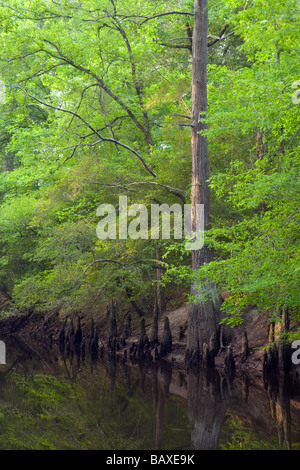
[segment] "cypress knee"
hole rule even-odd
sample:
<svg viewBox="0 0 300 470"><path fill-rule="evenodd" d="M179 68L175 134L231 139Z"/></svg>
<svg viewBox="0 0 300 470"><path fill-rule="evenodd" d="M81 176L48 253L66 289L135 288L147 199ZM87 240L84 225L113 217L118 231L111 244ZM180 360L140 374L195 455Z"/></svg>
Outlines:
<svg viewBox="0 0 300 470"><path fill-rule="evenodd" d="M214 355L213 351L211 351L208 345L204 343L202 348L203 352L202 362L204 367L207 368L214 368L215 366Z"/></svg>
<svg viewBox="0 0 300 470"><path fill-rule="evenodd" d="M166 317L165 320L163 334L163 338L161 344L161 356L165 356L166 355L171 351L172 347L172 336L168 317Z"/></svg>
<svg viewBox="0 0 300 470"><path fill-rule="evenodd" d="M217 330L216 332L213 332L210 338L209 345L209 350L210 354L213 358L217 355L220 348L219 345L219 335L217 334Z"/></svg>
<svg viewBox="0 0 300 470"><path fill-rule="evenodd" d="M145 321L146 320L142 319L140 325L140 340L142 344L143 347L148 346L149 341L148 337L146 333Z"/></svg>
<svg viewBox="0 0 300 470"><path fill-rule="evenodd" d="M245 330L242 337L242 341L241 358L242 362L245 362L247 359L249 355L249 351L248 340L246 331Z"/></svg>
<svg viewBox="0 0 300 470"><path fill-rule="evenodd" d="M232 372L235 371L236 368L234 359L233 354L232 347L230 344L227 350L227 355L225 358L225 368L228 372Z"/></svg>

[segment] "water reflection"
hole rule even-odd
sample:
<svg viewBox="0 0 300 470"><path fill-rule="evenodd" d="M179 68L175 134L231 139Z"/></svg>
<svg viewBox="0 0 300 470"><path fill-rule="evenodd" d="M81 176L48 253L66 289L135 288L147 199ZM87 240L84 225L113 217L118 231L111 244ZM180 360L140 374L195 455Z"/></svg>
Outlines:
<svg viewBox="0 0 300 470"><path fill-rule="evenodd" d="M290 401L292 389L292 385L290 377L286 378L274 376L270 376L268 380L265 381L265 386L269 402L270 414L277 426L278 432L278 438L279 446L283 448L286 444L287 449L291 450L291 412Z"/></svg>
<svg viewBox="0 0 300 470"><path fill-rule="evenodd" d="M191 439L194 450L216 450L219 446L219 438L226 414L228 395L227 383L216 370L211 370L200 373L194 371L190 372L188 379L188 401L189 419L191 427Z"/></svg>
<svg viewBox="0 0 300 470"><path fill-rule="evenodd" d="M291 429L292 423L296 426L297 430L293 437L295 444L299 443L299 386L294 387L290 376L270 376L264 378L264 387L261 387L260 382L253 382L246 374L235 378L221 374L218 370L199 373L189 373L188 396L189 419L191 427L191 441L194 450L214 450L222 448L238 449L243 448L262 449L266 448L291 449L292 445ZM296 392L294 414L294 421L291 415L291 395L293 388ZM276 427L278 438L276 443ZM223 435L227 429L227 435Z"/></svg>
<svg viewBox="0 0 300 470"><path fill-rule="evenodd" d="M62 352L53 344L51 349L45 347L42 351L35 347L17 344L8 348L7 364L0 369L0 417L5 416L6 424L0 434L0 450L6 445L12 448L44 448L48 439L52 448L123 449L179 450L184 449L202 450L231 449L296 449L300 447L300 389L298 380L283 376L253 377L244 374L233 376L217 370L205 371L186 371L172 367L169 363L131 364L130 360L102 357L98 355L83 354L81 349L72 348ZM28 418L26 434L22 427L23 421L13 421L18 414L23 417L22 412ZM47 383L47 393L38 387ZM40 440L40 429L44 429L43 441ZM72 435L72 439L66 438L66 432ZM14 435L13 441L8 440Z"/></svg>
<svg viewBox="0 0 300 470"><path fill-rule="evenodd" d="M168 364L166 364L160 369L161 379L159 377L159 371L157 367L153 367L151 371L151 380L153 399L153 410L155 417L155 441L154 450L163 450L163 436L164 418L165 402L169 396L169 389L172 379L172 367Z"/></svg>

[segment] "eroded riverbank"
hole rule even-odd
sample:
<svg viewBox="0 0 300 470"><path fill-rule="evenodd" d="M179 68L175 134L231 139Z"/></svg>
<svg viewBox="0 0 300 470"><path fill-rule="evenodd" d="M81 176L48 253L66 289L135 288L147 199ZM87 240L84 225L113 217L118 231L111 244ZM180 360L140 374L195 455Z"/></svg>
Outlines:
<svg viewBox="0 0 300 470"><path fill-rule="evenodd" d="M4 338L16 338L28 343L34 341L39 344L48 346L53 344L60 345L63 337L63 348L70 348L74 342L79 315L62 317L56 312L39 313L35 311L3 318L0 322L0 335ZM242 325L227 331L237 373L246 373L262 378L264 367L264 352L272 340L270 333L270 323L265 313L249 310ZM172 339L172 350L164 356L164 360L171 363L173 368L186 369L185 360L187 337L188 306L183 306L174 310L169 311L158 320L158 340L163 339L164 321L166 316L168 317ZM92 338L96 354L110 354L108 335L109 327L109 318L99 314L99 318L80 317L80 340L83 345L79 346L86 351L90 349ZM140 338L140 323L141 319L137 319L132 325L129 333L125 336L126 325L122 322L118 324L118 337L114 349L114 354L126 360L130 358L133 344L136 351ZM227 348L223 346L215 358L215 367L220 370L224 370L227 352ZM249 351L246 360L242 356L242 338L246 331ZM146 337L151 338L152 319L147 318L144 320ZM300 370L300 366L292 365L288 374L294 377L298 377ZM150 362L155 360L155 351L153 348L150 352ZM136 354L133 361L136 362L137 356ZM278 370L279 374L284 371Z"/></svg>

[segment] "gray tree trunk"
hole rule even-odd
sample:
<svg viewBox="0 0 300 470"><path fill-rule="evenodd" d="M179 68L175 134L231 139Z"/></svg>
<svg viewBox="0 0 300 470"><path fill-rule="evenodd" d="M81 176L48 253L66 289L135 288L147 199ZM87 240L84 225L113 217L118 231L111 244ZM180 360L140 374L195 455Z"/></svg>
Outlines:
<svg viewBox="0 0 300 470"><path fill-rule="evenodd" d="M210 208L210 189L208 184L209 172L208 146L206 137L201 132L206 129L206 124L203 119L207 110L207 44L208 22L208 0L194 0L194 13L193 46L192 52L193 56L192 93L191 143L192 157L192 190L191 194L192 216L192 230L196 232L196 214L197 204L204 204L204 224L206 230L209 226ZM208 345L213 332L218 336L219 307L219 299L215 285L208 281L201 286L192 285L191 294L199 299L191 305L188 315L188 340L187 347L189 352L194 351L202 352L204 343ZM204 264L211 260L211 254L205 246L201 249L192 251L192 269L196 271ZM205 298L208 293L210 298Z"/></svg>

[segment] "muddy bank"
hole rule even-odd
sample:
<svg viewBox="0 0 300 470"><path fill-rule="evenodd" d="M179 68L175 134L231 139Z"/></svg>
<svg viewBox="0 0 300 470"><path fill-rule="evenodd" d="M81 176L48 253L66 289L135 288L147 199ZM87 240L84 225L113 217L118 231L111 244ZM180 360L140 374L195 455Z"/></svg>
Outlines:
<svg viewBox="0 0 300 470"><path fill-rule="evenodd" d="M91 341L91 335L94 335L94 343L95 353L109 354L108 340L109 322L109 314L94 319L85 317L71 316L63 318L56 312L39 313L35 312L29 312L25 314L12 315L0 320L0 339L11 338L17 338L26 343L36 343L40 345L60 344L63 331L64 338L64 347L68 347L78 328L78 320L80 331L80 339L84 344L86 348L90 347ZM262 376L264 368L265 352L266 347L271 343L270 330L270 323L266 314L253 310L249 310L242 325L229 330L229 343L220 348L219 352L215 358L215 365L217 369L225 369L228 355L228 345L231 349L235 372L245 372L253 375ZM158 339L161 343L164 333L165 318L168 317L172 340L172 349L164 355L164 360L171 363L174 368L182 369L186 368L185 360L187 337L188 307L184 305L180 308L168 311L158 322ZM123 324L118 326L119 337L124 339L119 341L115 350L115 354L122 357L130 358L130 352L133 344L137 346L139 344L141 327L141 318L136 318L125 338L124 332L127 327ZM152 320L144 317L145 334L150 339L152 328ZM296 376L300 374L300 367L292 364L289 373ZM246 331L248 346L247 356L245 359L243 339ZM151 357L151 361L156 359L153 348Z"/></svg>

